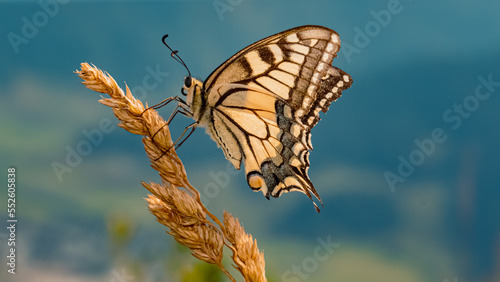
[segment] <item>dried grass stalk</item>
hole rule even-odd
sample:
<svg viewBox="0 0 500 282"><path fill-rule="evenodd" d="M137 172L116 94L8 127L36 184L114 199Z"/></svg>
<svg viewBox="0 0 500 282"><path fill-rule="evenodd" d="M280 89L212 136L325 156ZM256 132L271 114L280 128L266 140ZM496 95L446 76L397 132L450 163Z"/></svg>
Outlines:
<svg viewBox="0 0 500 282"><path fill-rule="evenodd" d="M193 256L205 262L217 265L232 281L236 281L222 264L224 245L233 251L234 267L240 272L246 281L266 282L264 257L257 247L257 241L253 239L251 235L246 233L237 219L225 211L223 223L206 208L201 201L199 192L189 183L184 166L175 151L168 126L163 118L153 109L146 110L142 102L134 98L127 85L125 94L110 75L87 63L81 63L81 70L76 71L86 87L92 90L109 95L109 99L102 97L101 103L112 108L115 115L120 121L119 126L134 134L142 135L145 149L154 169L158 171L162 179L163 184L151 183L141 183L145 188L152 193L147 199L151 213L156 216L157 220L170 229L166 232L173 236L177 242L189 248Z"/></svg>
<svg viewBox="0 0 500 282"><path fill-rule="evenodd" d="M243 226L240 225L239 220L227 212L224 212L224 230L227 240L233 245L236 250L233 254L233 259L236 263L236 267L244 277L246 281L267 281L264 275L265 271L265 262L263 253L259 252L256 239L254 240L251 235L245 232Z"/></svg>

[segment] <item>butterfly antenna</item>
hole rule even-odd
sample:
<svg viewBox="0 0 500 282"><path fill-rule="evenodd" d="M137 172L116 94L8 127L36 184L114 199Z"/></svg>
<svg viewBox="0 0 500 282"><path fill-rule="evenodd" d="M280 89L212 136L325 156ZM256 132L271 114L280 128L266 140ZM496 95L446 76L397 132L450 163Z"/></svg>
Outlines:
<svg viewBox="0 0 500 282"><path fill-rule="evenodd" d="M188 72L188 75L191 76L191 74L187 66L180 56L178 54L178 50L173 50L165 41L168 36L168 34L165 34L162 38L162 42L172 51L171 55L174 59L185 67Z"/></svg>

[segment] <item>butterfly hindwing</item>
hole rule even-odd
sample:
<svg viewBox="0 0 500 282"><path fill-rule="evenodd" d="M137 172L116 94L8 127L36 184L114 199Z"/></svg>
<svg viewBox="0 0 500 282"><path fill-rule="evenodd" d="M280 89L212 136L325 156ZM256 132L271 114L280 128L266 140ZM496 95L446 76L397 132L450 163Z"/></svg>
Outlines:
<svg viewBox="0 0 500 282"><path fill-rule="evenodd" d="M243 160L248 183L252 189L261 191L267 196L279 197L281 193L295 190L303 192L311 198L311 194L320 199L307 174L309 166L308 151L312 150L311 137L311 129L319 120L319 111L326 112L333 101L340 97L342 91L350 86L352 81L349 75L330 65L340 47L339 35L334 31L320 26L304 26L282 32L259 41L245 48L226 61L209 76L203 86L213 123L208 125L208 131L222 148L226 157L239 169Z"/></svg>
<svg viewBox="0 0 500 282"><path fill-rule="evenodd" d="M262 191L267 197L271 196L278 197L281 193L291 190L299 190L308 193L309 189L305 189L310 183L306 173L308 165L306 141L302 134L305 128L293 120L291 108L281 99L277 98L275 94L265 91L260 88L251 87L241 84L226 84L214 87L213 93L225 93L217 101L217 105L211 108L214 122L212 129L226 156L236 167L240 166L241 158L235 163L234 155L244 156L247 179L251 188ZM297 173L301 175L297 181ZM227 149L233 147L232 151Z"/></svg>

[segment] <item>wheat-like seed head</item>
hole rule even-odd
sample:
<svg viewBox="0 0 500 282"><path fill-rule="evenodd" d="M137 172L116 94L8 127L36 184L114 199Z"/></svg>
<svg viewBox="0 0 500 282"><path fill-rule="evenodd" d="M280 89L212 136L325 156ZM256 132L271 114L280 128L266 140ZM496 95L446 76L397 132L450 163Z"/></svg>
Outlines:
<svg viewBox="0 0 500 282"><path fill-rule="evenodd" d="M267 281L265 274L265 262L263 253L259 252L257 245L257 241L253 239L251 235L246 233L239 222L239 220L227 212L224 212L224 217L225 235L227 239L236 249L236 258L233 258L238 268L247 281Z"/></svg>
<svg viewBox="0 0 500 282"><path fill-rule="evenodd" d="M224 244L232 250L236 269L242 274L246 281L265 282L265 263L263 255L258 249L256 240L244 230L237 219L225 211L223 224L203 205L198 191L189 183L184 166L175 151L168 126L163 118L153 109L145 109L142 102L134 98L127 86L125 94L110 75L86 63L81 63L81 70L76 72L83 80L83 84L89 89L102 93L108 94L111 98L103 98L99 101L105 105L111 107L115 115L120 121L119 126L134 134L142 135L145 149L154 169L158 171L163 181L163 184L151 183L141 183L145 188L152 193L147 199L151 213L155 216L159 222L170 229L166 232L173 236L177 242L189 248L193 256L205 262L217 265L231 281L236 281L222 264Z"/></svg>

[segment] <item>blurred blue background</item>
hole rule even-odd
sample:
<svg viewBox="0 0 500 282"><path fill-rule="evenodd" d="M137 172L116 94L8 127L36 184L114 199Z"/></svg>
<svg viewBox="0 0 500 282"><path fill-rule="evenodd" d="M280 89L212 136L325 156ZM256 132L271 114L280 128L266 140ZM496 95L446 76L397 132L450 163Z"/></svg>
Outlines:
<svg viewBox="0 0 500 282"><path fill-rule="evenodd" d="M266 257L266 270L270 281L412 282L417 281L500 281L500 132L499 127L500 83L500 1L263 1L239 0L173 1L0 1L0 86L0 157L2 164L1 183L6 183L8 166L17 168L17 275L7 274L7 228L0 228L1 281L219 281L217 270L207 270L174 241L148 211L140 181L160 181L144 153L141 139L115 126L116 120L110 109L98 103L99 95L80 84L81 80L72 72L86 61L110 73L123 88L126 81L136 96L151 105L178 94L186 72L159 40L166 33L170 34L169 41L186 62L195 77L202 79L238 50L266 36L303 24L323 25L339 32L343 44L333 64L352 75L354 82L313 130L310 176L326 207L317 215L306 196L293 192L269 201L249 189L243 173L230 168L221 151L201 128L178 151L193 185L201 190L208 208L219 217L225 209L239 218L246 230L256 238ZM6 225L7 187L0 194L2 227ZM191 121L181 117L175 119L171 131L178 134ZM212 273L214 279L196 280L196 273ZM84 150L85 156L67 158L71 150ZM321 241L335 243L336 249L323 249ZM431 142L435 129L446 137ZM90 148L85 148L90 136L97 138ZM173 108L166 107L160 111L166 117ZM418 147L418 142L427 144L427 153ZM317 249L327 257L314 257Z"/></svg>

